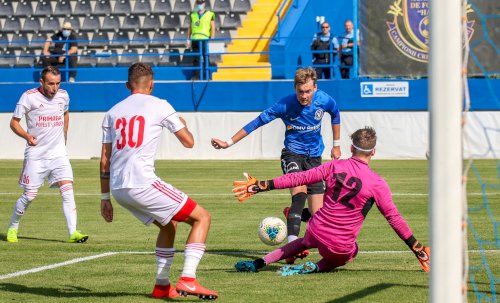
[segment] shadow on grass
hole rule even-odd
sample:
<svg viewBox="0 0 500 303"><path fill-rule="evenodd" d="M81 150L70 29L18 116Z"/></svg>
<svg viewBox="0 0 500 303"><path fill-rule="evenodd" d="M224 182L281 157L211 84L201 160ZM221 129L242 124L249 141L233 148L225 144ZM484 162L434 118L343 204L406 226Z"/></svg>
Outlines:
<svg viewBox="0 0 500 303"><path fill-rule="evenodd" d="M52 239L36 238L32 237L20 236L18 234L18 239L19 241L26 240L33 240L47 242L66 243L67 241L67 239L63 240ZM0 234L0 240L4 241L8 241L6 239L6 234ZM14 244L15 246L15 243L11 243L9 244Z"/></svg>
<svg viewBox="0 0 500 303"><path fill-rule="evenodd" d="M373 285L345 296L328 301L326 303L342 303L356 301L374 294L375 293L383 291L392 287L410 287L414 288L416 287L423 288L427 288L427 286L411 285L398 284L388 283L382 283Z"/></svg>
<svg viewBox="0 0 500 303"><path fill-rule="evenodd" d="M6 292L10 292L17 295L20 293L27 294L49 297L64 298L86 298L88 299L92 297L99 298L127 297L142 296L146 298L151 298L150 294L126 292L96 292L87 288L72 286L61 286L60 288L38 287L28 287L24 285L8 283L0 283L0 291ZM182 302L198 302L201 300L196 297L190 296L186 298L182 298Z"/></svg>

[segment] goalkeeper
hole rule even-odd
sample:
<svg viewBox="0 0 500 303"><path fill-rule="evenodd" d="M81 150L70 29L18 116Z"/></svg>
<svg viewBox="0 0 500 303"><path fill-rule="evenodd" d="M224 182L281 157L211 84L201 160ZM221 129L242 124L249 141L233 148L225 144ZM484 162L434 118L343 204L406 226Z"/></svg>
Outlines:
<svg viewBox="0 0 500 303"><path fill-rule="evenodd" d="M425 272L430 272L430 248L423 245L417 241L407 223L397 209L392 199L389 187L383 179L369 168L368 164L375 153L376 133L372 127L365 127L354 132L351 136L352 142L351 147L352 157L345 160L334 160L307 171L294 173L278 177L272 180L260 181L246 174L247 181L235 181L233 191L241 202L253 195L262 191L286 188L324 181L327 189L324 196L323 207L316 212L310 220L304 237L289 243L254 261L240 261L235 264L236 271L256 272L267 265L287 258L309 248L317 248L322 258L318 263L308 262L295 266L287 266L280 268L278 272L283 276L329 271L350 262L358 253L357 236L370 209L374 203L397 234L409 247L415 254Z"/></svg>

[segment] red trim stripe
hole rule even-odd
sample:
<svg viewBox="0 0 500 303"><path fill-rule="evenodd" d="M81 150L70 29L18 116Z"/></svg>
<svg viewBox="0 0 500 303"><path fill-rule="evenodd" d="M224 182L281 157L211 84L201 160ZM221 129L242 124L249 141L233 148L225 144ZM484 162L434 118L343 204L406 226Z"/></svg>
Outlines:
<svg viewBox="0 0 500 303"><path fill-rule="evenodd" d="M182 202L184 199L185 195L181 192L177 190L173 189L163 182L159 181L157 181L160 186L164 188L168 191L173 195L177 196L180 201Z"/></svg>
<svg viewBox="0 0 500 303"><path fill-rule="evenodd" d="M156 189L172 199L173 200L178 203L182 203L183 201L182 196L179 195L166 186L162 184L158 181L156 181L151 185Z"/></svg>

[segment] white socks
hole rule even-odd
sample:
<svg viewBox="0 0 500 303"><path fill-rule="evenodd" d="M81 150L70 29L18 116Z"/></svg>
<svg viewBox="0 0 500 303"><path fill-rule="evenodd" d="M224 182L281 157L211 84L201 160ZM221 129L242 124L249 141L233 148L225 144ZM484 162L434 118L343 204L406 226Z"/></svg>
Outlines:
<svg viewBox="0 0 500 303"><path fill-rule="evenodd" d="M173 262L174 255L175 251L175 248L164 248L156 247L156 251L155 251L157 267L156 284L159 285L167 285L170 283L169 276L170 269Z"/></svg>
<svg viewBox="0 0 500 303"><path fill-rule="evenodd" d="M185 258L183 271L181 277L185 277L196 278L196 271L200 261L205 251L205 247L206 247L204 243L188 243L185 248Z"/></svg>
<svg viewBox="0 0 500 303"><path fill-rule="evenodd" d="M72 183L68 183L60 186L60 192L62 197L62 201L63 211L67 221L68 231L70 236L76 231L77 221L77 214L75 202L74 198L73 185Z"/></svg>
<svg viewBox="0 0 500 303"><path fill-rule="evenodd" d="M23 193L18 199L16 202L14 209L9 226L9 228L13 228L18 229L21 216L23 215L30 204L35 198L37 195L37 191L36 189L34 190L28 190Z"/></svg>

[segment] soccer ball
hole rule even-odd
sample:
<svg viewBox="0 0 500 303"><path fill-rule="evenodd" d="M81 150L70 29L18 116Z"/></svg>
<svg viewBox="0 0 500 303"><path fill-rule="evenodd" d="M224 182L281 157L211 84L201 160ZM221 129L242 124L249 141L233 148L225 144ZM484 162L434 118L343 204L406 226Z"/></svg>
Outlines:
<svg viewBox="0 0 500 303"><path fill-rule="evenodd" d="M283 242L287 236L287 227L285 223L280 219L276 217L265 217L261 222L258 229L258 235L261 241L267 245L274 246L272 245L277 245Z"/></svg>

